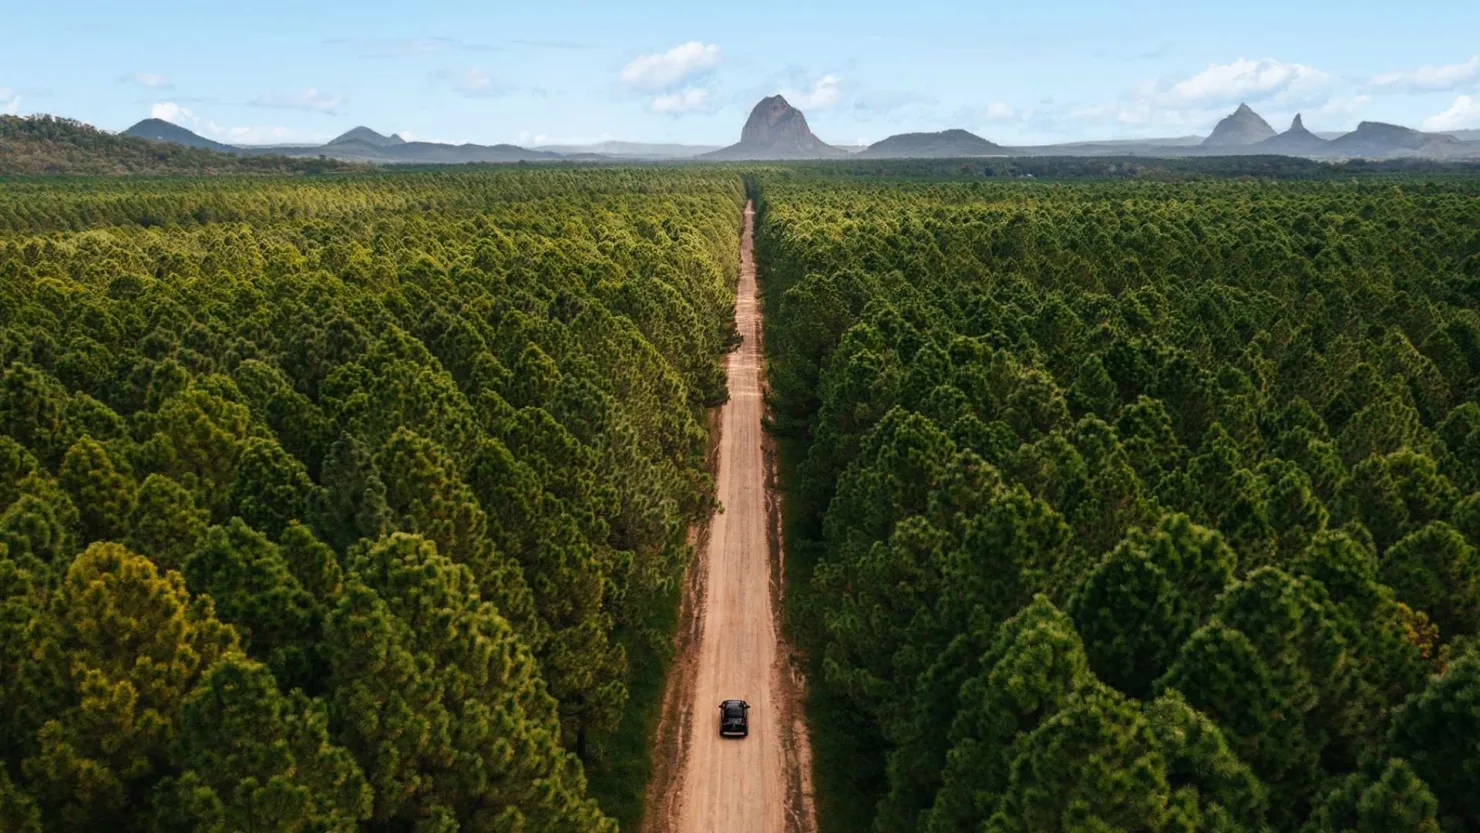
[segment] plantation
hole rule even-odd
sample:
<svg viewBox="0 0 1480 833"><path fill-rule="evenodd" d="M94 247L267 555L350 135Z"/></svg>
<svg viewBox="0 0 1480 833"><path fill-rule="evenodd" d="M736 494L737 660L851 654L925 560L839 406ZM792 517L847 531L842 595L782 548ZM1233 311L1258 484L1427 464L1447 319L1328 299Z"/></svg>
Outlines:
<svg viewBox="0 0 1480 833"><path fill-rule="evenodd" d="M824 831L1263 833L1456 833L1480 827L1480 177L1460 168L1330 166L1253 156L1245 160L944 160L732 167L555 168L371 173L321 165L221 177L16 178L0 184L0 831L603 831L641 819L659 701L695 526L715 510L709 411L726 400L744 200L754 198L770 404L785 510L786 624L805 655L819 820Z"/></svg>
<svg viewBox="0 0 1480 833"><path fill-rule="evenodd" d="M515 171L292 179L15 181L0 192L0 830L609 830L639 812L651 723L677 588L690 555L687 532L714 502L704 463L705 409L727 398L721 360L729 338L743 192L739 177L698 171ZM643 687L645 701L629 702L629 684Z"/></svg>
<svg viewBox="0 0 1480 833"><path fill-rule="evenodd" d="M761 200L756 252L766 297L775 429L784 439L792 625L814 661L811 698L824 829L894 831L1460 831L1480 828L1480 654L1480 490L1480 186L1475 181L1393 176L1350 181L1019 184L901 181L863 169L819 175L764 172L750 184Z"/></svg>

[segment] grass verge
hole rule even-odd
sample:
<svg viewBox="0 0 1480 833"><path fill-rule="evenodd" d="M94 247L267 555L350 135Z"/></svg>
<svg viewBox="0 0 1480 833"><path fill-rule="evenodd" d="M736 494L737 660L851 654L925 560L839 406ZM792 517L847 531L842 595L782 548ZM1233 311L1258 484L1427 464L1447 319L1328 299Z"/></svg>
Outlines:
<svg viewBox="0 0 1480 833"><path fill-rule="evenodd" d="M591 740L586 769L589 795L595 798L605 813L617 820L623 830L637 830L644 812L646 791L652 776L652 749L661 709L664 684L673 655L673 640L682 588L678 583L644 627L617 633L615 638L627 651L629 675L628 683L629 699L621 722L613 732Z"/></svg>

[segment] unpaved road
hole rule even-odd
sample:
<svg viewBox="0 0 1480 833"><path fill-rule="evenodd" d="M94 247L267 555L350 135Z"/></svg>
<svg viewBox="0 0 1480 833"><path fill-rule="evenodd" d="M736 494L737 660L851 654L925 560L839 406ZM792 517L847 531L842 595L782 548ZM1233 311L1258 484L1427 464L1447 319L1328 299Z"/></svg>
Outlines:
<svg viewBox="0 0 1480 833"><path fill-rule="evenodd" d="M780 541L762 424L761 329L753 256L753 208L746 206L735 316L742 343L727 359L730 400L722 408L717 468L717 491L723 510L712 518L688 586L676 659L668 683L645 829L653 833L806 833L815 829L810 786L810 755L799 703L800 686L778 628ZM742 740L718 737L719 702L733 697L750 702L750 735Z"/></svg>

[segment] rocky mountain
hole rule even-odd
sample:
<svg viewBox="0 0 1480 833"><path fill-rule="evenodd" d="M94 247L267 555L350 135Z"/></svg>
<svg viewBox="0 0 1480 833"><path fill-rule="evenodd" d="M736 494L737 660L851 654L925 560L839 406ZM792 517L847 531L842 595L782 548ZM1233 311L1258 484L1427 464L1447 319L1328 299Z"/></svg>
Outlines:
<svg viewBox="0 0 1480 833"><path fill-rule="evenodd" d="M1265 153L1300 156L1312 156L1324 154L1330 145L1329 141L1318 136L1304 127L1301 115L1297 114L1288 131L1255 143L1250 149Z"/></svg>
<svg viewBox="0 0 1480 833"><path fill-rule="evenodd" d="M862 158L946 158L1001 155L1005 153L1002 147L981 137L962 129L951 129L938 132L900 134L888 137L871 145L859 154Z"/></svg>
<svg viewBox="0 0 1480 833"><path fill-rule="evenodd" d="M1403 156L1447 158L1469 154L1472 150L1463 142L1447 134L1426 133L1397 125L1364 121L1359 124L1357 130L1330 141L1327 153L1341 157L1383 158Z"/></svg>
<svg viewBox="0 0 1480 833"><path fill-rule="evenodd" d="M1260 116L1246 104L1240 104L1236 111L1220 121L1209 136L1202 143L1202 147L1236 147L1254 144L1277 135L1276 131Z"/></svg>
<svg viewBox="0 0 1480 833"><path fill-rule="evenodd" d="M844 156L847 152L823 142L812 133L802 112L789 104L780 94L763 99L754 107L743 128L740 143L703 155L698 158L713 160L773 160L834 158Z"/></svg>
<svg viewBox="0 0 1480 833"><path fill-rule="evenodd" d="M383 135L365 126L358 126L327 142L329 146L351 142L360 142L375 147L389 147L407 143L399 134Z"/></svg>
<svg viewBox="0 0 1480 833"><path fill-rule="evenodd" d="M127 136L214 150L220 152L234 152L235 148L206 138L170 122L155 118L149 118L135 124L122 133Z"/></svg>

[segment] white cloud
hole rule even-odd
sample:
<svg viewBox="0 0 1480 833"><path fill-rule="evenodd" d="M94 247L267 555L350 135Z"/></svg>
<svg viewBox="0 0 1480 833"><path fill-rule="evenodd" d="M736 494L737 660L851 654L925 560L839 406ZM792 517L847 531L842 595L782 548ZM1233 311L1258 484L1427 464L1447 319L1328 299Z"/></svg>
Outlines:
<svg viewBox="0 0 1480 833"><path fill-rule="evenodd" d="M1004 102L998 101L994 101L988 105L983 115L985 119L994 121L1003 120L1013 119L1016 115L1012 107Z"/></svg>
<svg viewBox="0 0 1480 833"><path fill-rule="evenodd" d="M306 133L285 127L268 125L224 126L198 115L190 109L173 102L166 101L153 104L151 108L151 117L167 121L190 130L208 138L230 144L274 144L299 142L312 143L327 140L327 136L315 133Z"/></svg>
<svg viewBox="0 0 1480 833"><path fill-rule="evenodd" d="M673 92L657 96L650 101L649 108L652 112L674 115L693 112L710 111L714 110L714 102L708 89L701 87L688 87Z"/></svg>
<svg viewBox="0 0 1480 833"><path fill-rule="evenodd" d="M465 95L475 97L484 97L496 94L505 90L502 86L497 84L487 71L480 68L470 68L454 76L454 86L457 91Z"/></svg>
<svg viewBox="0 0 1480 833"><path fill-rule="evenodd" d="M21 99L19 93L9 88L4 87L0 87L0 113L8 115L14 115L18 113Z"/></svg>
<svg viewBox="0 0 1480 833"><path fill-rule="evenodd" d="M1179 81L1157 80L1141 86L1136 92L1136 97L1146 99L1159 106L1172 107L1221 106L1240 102L1278 101L1284 104L1320 101L1328 94L1334 80L1330 75L1307 65L1285 62L1269 58L1253 60L1242 57L1230 63L1211 65L1201 72Z"/></svg>
<svg viewBox="0 0 1480 833"><path fill-rule="evenodd" d="M836 105L841 97L841 76L829 73L816 80L809 89L801 90L784 89L779 92L791 105L804 111L826 109Z"/></svg>
<svg viewBox="0 0 1480 833"><path fill-rule="evenodd" d="M401 130L396 132L405 142L423 142L439 144L458 145L468 144L467 139L448 139L429 137L406 130Z"/></svg>
<svg viewBox="0 0 1480 833"><path fill-rule="evenodd" d="M721 59L720 50L717 45L691 41L675 47L663 53L639 56L624 66L619 75L622 84L631 88L647 92L656 92L669 89L683 82L713 69Z"/></svg>
<svg viewBox="0 0 1480 833"><path fill-rule="evenodd" d="M444 69L431 73L434 79L450 84L453 90L463 96L474 98L485 98L505 95L515 92L515 88L496 79L486 70L476 67L459 70ZM529 92L539 93L539 90L530 90Z"/></svg>
<svg viewBox="0 0 1480 833"><path fill-rule="evenodd" d="M312 87L292 92L274 92L261 95L251 102L253 106L278 109L295 109L330 114L334 114L344 104L344 97L320 91Z"/></svg>
<svg viewBox="0 0 1480 833"><path fill-rule="evenodd" d="M120 76L119 82L132 84L147 89L173 89L173 85L164 74L143 71Z"/></svg>
<svg viewBox="0 0 1480 833"><path fill-rule="evenodd" d="M187 127L192 127L199 124L199 118L189 109L172 102L156 102L151 109L151 117Z"/></svg>
<svg viewBox="0 0 1480 833"><path fill-rule="evenodd" d="M1480 54L1476 54L1466 61L1458 64L1425 66L1414 70L1394 72L1376 76L1369 81L1372 87L1383 92L1449 91L1474 83L1480 83Z"/></svg>
<svg viewBox="0 0 1480 833"><path fill-rule="evenodd" d="M1357 94L1348 96L1334 98L1323 105L1310 111L1310 115L1317 117L1350 117L1362 110L1371 100L1371 96L1364 94Z"/></svg>
<svg viewBox="0 0 1480 833"><path fill-rule="evenodd" d="M516 143L523 146L578 146L598 144L604 142L617 140L617 136L607 131L597 135L574 136L566 135L551 135L541 132L522 130L516 136Z"/></svg>
<svg viewBox="0 0 1480 833"><path fill-rule="evenodd" d="M1446 110L1427 119L1423 123L1424 130L1435 131L1480 128L1480 100L1467 95L1459 95Z"/></svg>

